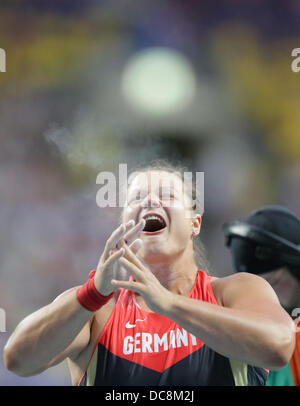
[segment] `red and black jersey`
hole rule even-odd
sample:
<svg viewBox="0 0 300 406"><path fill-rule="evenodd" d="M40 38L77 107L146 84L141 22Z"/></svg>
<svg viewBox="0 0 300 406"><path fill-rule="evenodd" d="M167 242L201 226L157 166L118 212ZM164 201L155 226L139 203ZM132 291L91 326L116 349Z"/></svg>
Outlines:
<svg viewBox="0 0 300 406"><path fill-rule="evenodd" d="M227 358L210 349L207 345L167 317L143 310L136 302L134 292L122 288L114 309L100 335L94 347L92 355L85 371L77 385L120 386L179 386L183 385L196 386L204 386L265 385L268 374L266 370L248 365L242 362ZM218 305L211 287L211 277L199 269L195 283L189 295L190 298L207 302Z"/></svg>

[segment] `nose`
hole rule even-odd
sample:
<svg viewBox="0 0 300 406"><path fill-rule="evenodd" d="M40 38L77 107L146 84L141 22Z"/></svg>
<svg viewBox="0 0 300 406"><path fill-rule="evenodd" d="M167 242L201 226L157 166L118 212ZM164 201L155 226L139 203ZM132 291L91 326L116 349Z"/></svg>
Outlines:
<svg viewBox="0 0 300 406"><path fill-rule="evenodd" d="M142 207L160 207L161 205L161 203L157 195L152 193L149 193L142 201L141 203Z"/></svg>

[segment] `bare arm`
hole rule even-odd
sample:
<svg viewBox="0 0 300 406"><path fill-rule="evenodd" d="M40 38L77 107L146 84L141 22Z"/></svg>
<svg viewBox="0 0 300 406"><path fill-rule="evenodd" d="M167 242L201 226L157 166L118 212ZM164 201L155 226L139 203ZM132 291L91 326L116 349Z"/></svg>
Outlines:
<svg viewBox="0 0 300 406"><path fill-rule="evenodd" d="M224 279L222 290L223 307L176 295L176 300L172 300L171 305L165 315L199 338L218 353L230 358L243 361L251 365L275 370L283 368L289 361L293 353L295 342L294 324L292 320L280 305L276 295L270 285L261 278L248 274L237 274Z"/></svg>
<svg viewBox="0 0 300 406"><path fill-rule="evenodd" d="M56 298L53 302L30 315L20 322L9 339L4 349L4 361L7 368L18 375L24 377L38 374L50 367L57 364L68 357L74 358L88 345L90 337L90 323L94 313L87 310L81 306L76 297L76 286Z"/></svg>
<svg viewBox="0 0 300 406"><path fill-rule="evenodd" d="M171 319L204 342L215 351L229 358L242 361L254 366L272 369L281 369L290 361L295 345L295 326L292 320L281 306L274 291L268 283L260 277L246 273L235 274L218 280L220 288L222 304L217 305L175 294L164 288L153 274L126 246L127 255L119 260L134 277L136 281L123 281L113 280L112 284L117 287L130 289L140 294L150 309Z"/></svg>
<svg viewBox="0 0 300 406"><path fill-rule="evenodd" d="M84 308L77 299L76 292L79 287L74 287L57 297L53 302L30 315L20 322L9 339L4 349L4 360L6 368L21 376L31 376L42 372L48 368L61 362L67 357L75 361L79 354L89 345L91 324L94 313ZM135 238L141 231L144 226L144 219L135 225L134 221L118 227L107 241L104 251L100 259L94 278L95 287L102 295L107 296L115 290L110 283L113 273L119 274L120 270L117 261L123 254L121 250L115 251L116 245L125 238L132 243L131 247L135 250L138 245ZM102 308L96 311L101 312Z"/></svg>

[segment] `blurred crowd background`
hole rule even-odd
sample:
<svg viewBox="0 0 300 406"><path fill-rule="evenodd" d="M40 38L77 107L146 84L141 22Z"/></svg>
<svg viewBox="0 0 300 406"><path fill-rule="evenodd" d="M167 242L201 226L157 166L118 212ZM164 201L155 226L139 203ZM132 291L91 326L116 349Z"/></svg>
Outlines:
<svg viewBox="0 0 300 406"><path fill-rule="evenodd" d="M31 378L20 378L4 369L2 350L9 336L22 318L50 302L64 290L85 282L90 270L95 267L108 237L118 224L119 208L99 208L96 203L97 186L96 177L100 171L112 171L118 176L119 163L126 163L129 169L157 158L166 158L175 163L183 163L192 171L205 172L204 213L201 234L214 275L223 276L233 272L230 255L225 246L221 227L224 222L242 218L258 207L270 204L283 204L300 216L300 75L291 71L292 50L300 46L300 2L296 0L188 0L54 1L2 0L0 7L0 47L6 50L6 72L0 74L0 306L6 313L6 332L0 332L0 385L71 385L66 362Z"/></svg>

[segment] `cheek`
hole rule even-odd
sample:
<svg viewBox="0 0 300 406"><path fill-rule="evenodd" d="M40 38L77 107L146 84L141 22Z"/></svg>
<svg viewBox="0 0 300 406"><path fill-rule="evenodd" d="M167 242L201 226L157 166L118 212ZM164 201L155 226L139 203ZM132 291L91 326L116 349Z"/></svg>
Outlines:
<svg viewBox="0 0 300 406"><path fill-rule="evenodd" d="M184 238L189 237L191 233L190 221L186 218L185 213L186 212L181 209L173 209L171 213L171 219L175 219L174 220L171 224L172 229L177 232L181 239Z"/></svg>
<svg viewBox="0 0 300 406"><path fill-rule="evenodd" d="M183 201L176 199L174 201L170 202L170 210L174 211L176 217L181 218L189 224L187 225L190 225L192 216L193 213L189 210L189 206L185 205Z"/></svg>
<svg viewBox="0 0 300 406"><path fill-rule="evenodd" d="M125 207L122 216L122 221L123 223L127 223L130 219L134 218L135 219L136 214L134 209L133 209L130 207Z"/></svg>

